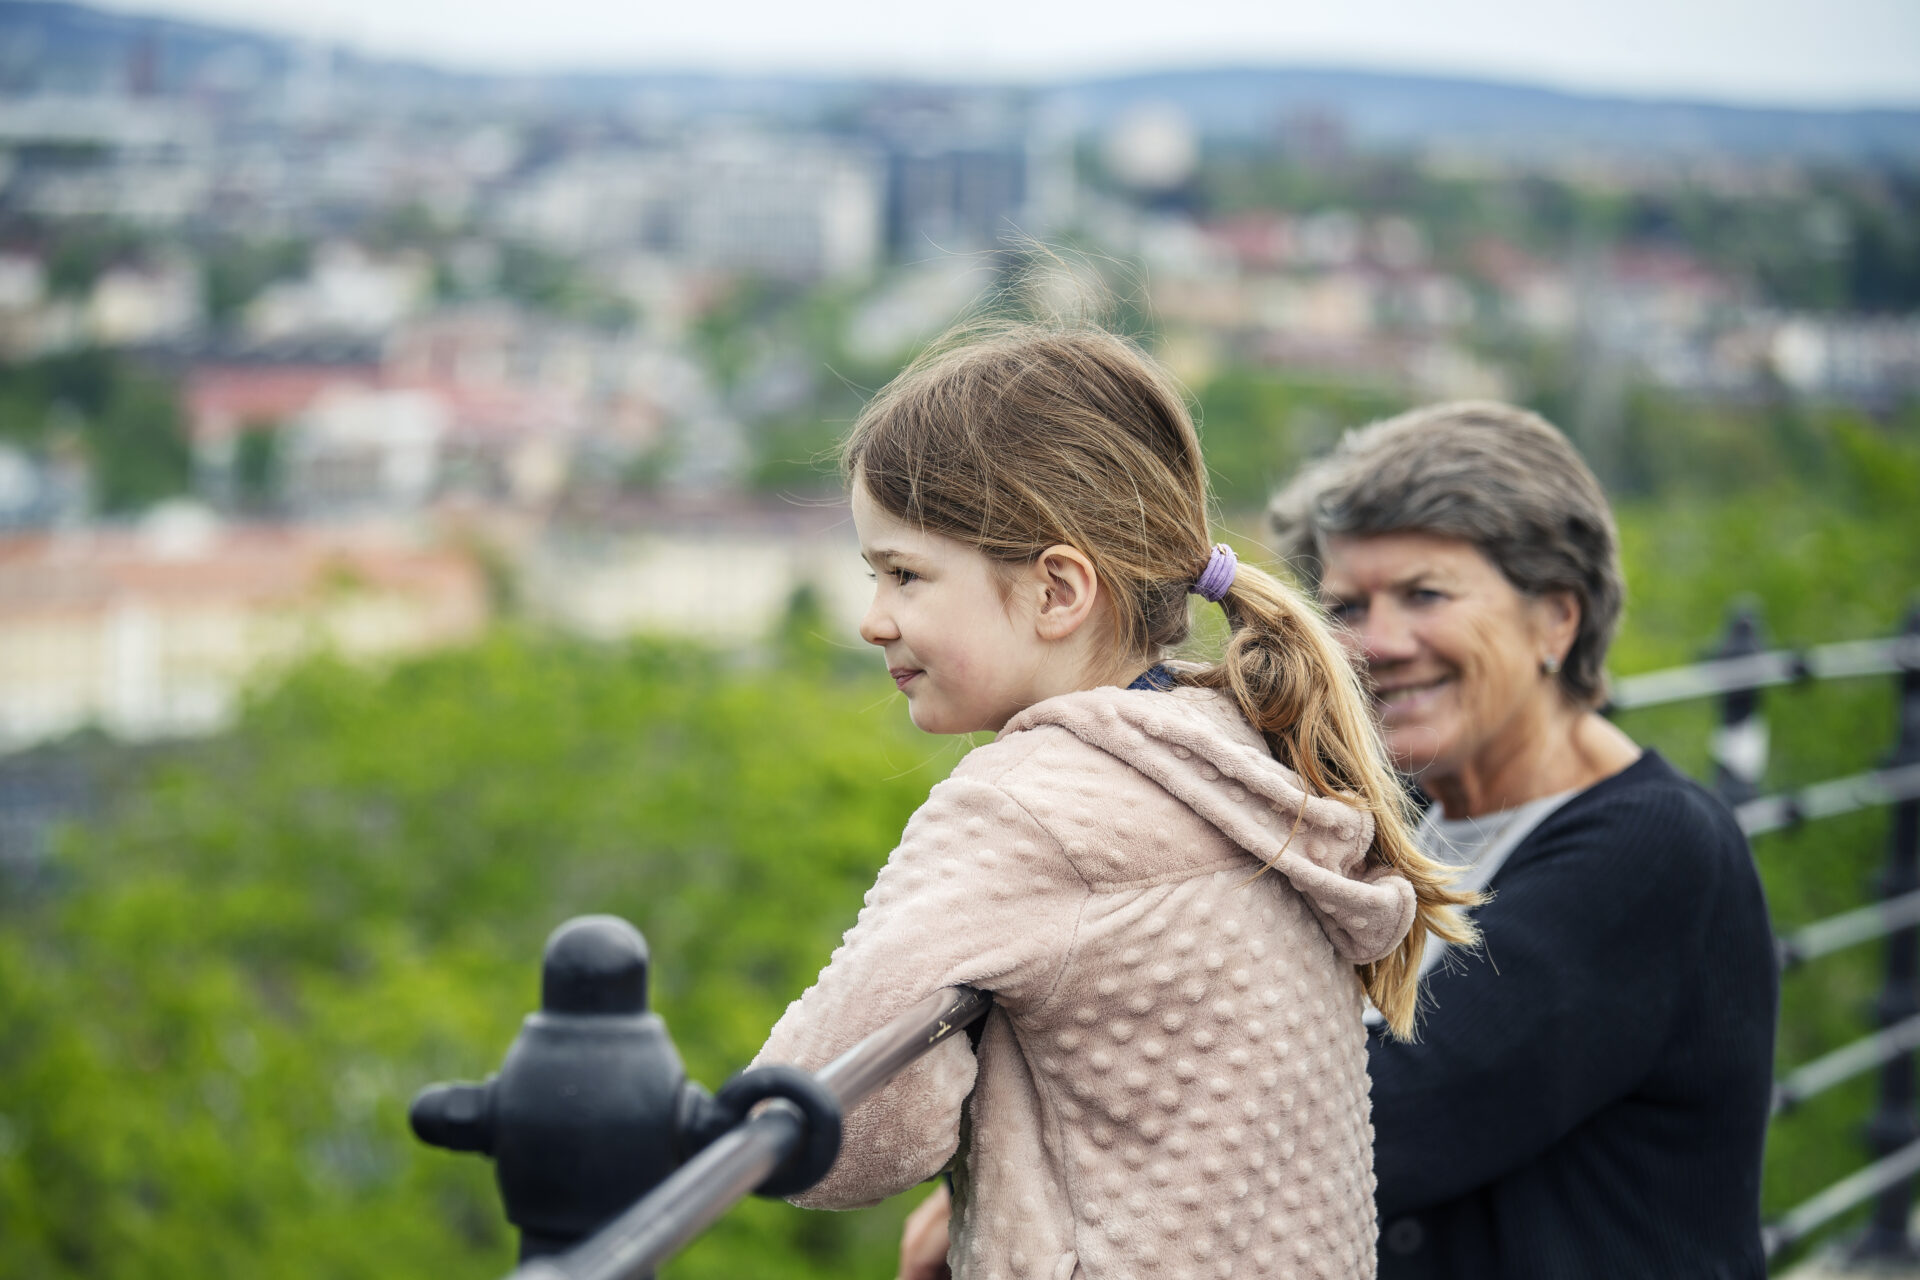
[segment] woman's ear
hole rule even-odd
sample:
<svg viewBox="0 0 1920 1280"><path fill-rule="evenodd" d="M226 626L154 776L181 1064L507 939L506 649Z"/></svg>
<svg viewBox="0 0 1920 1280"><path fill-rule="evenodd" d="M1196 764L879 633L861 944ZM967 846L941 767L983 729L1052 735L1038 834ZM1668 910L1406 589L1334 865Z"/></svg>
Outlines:
<svg viewBox="0 0 1920 1280"><path fill-rule="evenodd" d="M1098 576L1090 560L1076 548L1066 544L1057 544L1044 551L1032 564L1033 587L1037 588L1039 607L1034 620L1037 633L1045 640L1061 640L1072 636L1093 614L1099 592Z"/></svg>
<svg viewBox="0 0 1920 1280"><path fill-rule="evenodd" d="M1538 640L1543 649L1538 656L1544 661L1551 658L1553 670L1563 665L1577 635L1581 619L1581 605L1572 591L1558 590L1548 592L1533 598Z"/></svg>

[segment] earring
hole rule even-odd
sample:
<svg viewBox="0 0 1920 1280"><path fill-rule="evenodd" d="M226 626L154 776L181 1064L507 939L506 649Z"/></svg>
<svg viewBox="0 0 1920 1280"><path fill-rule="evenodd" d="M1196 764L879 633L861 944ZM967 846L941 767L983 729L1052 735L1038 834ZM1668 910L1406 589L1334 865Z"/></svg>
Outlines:
<svg viewBox="0 0 1920 1280"><path fill-rule="evenodd" d="M1560 671L1562 664L1561 658L1556 655L1549 654L1541 660L1540 669L1542 674L1548 676L1556 675Z"/></svg>

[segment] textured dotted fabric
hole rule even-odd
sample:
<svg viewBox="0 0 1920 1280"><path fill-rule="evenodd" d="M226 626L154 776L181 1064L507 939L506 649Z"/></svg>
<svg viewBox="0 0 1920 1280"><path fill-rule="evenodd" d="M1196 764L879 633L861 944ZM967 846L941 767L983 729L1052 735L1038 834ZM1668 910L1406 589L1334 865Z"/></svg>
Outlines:
<svg viewBox="0 0 1920 1280"><path fill-rule="evenodd" d="M1228 700L1202 690L1159 692L1100 689L1052 699L1022 713L993 743L975 750L914 816L818 982L788 1008L757 1060L817 1068L938 987L964 982L996 993L977 1055L963 1038L941 1045L848 1117L842 1153L828 1178L796 1202L839 1209L877 1202L935 1174L958 1153L952 1261L961 1280L1250 1277L1363 1279L1374 1276L1375 1227L1363 999L1354 965L1390 952L1412 923L1412 887L1365 862L1371 819L1336 800L1306 796Z"/></svg>

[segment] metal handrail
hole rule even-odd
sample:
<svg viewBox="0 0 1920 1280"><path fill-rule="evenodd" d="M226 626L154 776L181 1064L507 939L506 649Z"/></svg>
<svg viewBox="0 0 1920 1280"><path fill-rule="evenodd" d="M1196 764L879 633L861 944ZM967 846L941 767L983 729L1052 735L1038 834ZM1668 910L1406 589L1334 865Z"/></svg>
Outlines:
<svg viewBox="0 0 1920 1280"><path fill-rule="evenodd" d="M639 1280L677 1252L761 1184L799 1146L805 1134L801 1110L782 1098L763 1103L749 1118L719 1138L592 1237L565 1254L532 1260L512 1272L508 1280ZM908 1064L986 1014L992 997L969 987L945 988L883 1026L816 1073L816 1080L834 1094L844 1115L880 1089Z"/></svg>
<svg viewBox="0 0 1920 1280"><path fill-rule="evenodd" d="M1920 607L1909 612L1898 635L1888 639L1845 642L1802 649L1765 649L1759 613L1750 605L1735 610L1712 659L1691 665L1614 680L1608 711L1627 711L1710 697L1719 699L1720 724L1713 735L1714 789L1734 810L1737 822L1748 838L1872 807L1894 806L1893 841L1880 902L1816 922L1775 941L1782 971L1868 940L1887 939L1887 971L1877 1007L1878 1030L1790 1071L1775 1083L1771 1112L1777 1116L1846 1080L1878 1068L1881 1076L1879 1104L1868 1130L1879 1159L1792 1209L1763 1229L1766 1254L1770 1258L1863 1201L1877 1199L1869 1228L1853 1248L1861 1259L1910 1257L1914 1242L1908 1219L1912 1180L1920 1171L1920 1116L1915 1115L1914 1056L1920 1049L1920 1005L1915 1002L1916 969L1920 964ZM1886 767L1770 795L1759 794L1766 767L1767 739L1760 692L1769 688L1813 680L1895 675L1899 733Z"/></svg>
<svg viewBox="0 0 1920 1280"><path fill-rule="evenodd" d="M1775 1115L1791 1110L1806 1100L1860 1074L1920 1048L1920 1013L1803 1064L1775 1084L1772 1111Z"/></svg>
<svg viewBox="0 0 1920 1280"><path fill-rule="evenodd" d="M1772 1257L1850 1209L1892 1188L1920 1171L1920 1139L1868 1165L1804 1202L1762 1229L1763 1243L1767 1256Z"/></svg>
<svg viewBox="0 0 1920 1280"><path fill-rule="evenodd" d="M1757 798L1737 806L1734 812L1743 832L1750 837L1788 828L1805 821L1842 815L1864 809L1920 798L1920 763L1877 770L1807 786L1796 791Z"/></svg>
<svg viewBox="0 0 1920 1280"><path fill-rule="evenodd" d="M1920 889L1811 923L1777 940L1782 970L1788 970L1810 961L1920 924Z"/></svg>
<svg viewBox="0 0 1920 1280"><path fill-rule="evenodd" d="M1616 710L1633 710L1725 694L1780 686L1812 679L1832 679L1897 674L1920 669L1920 637L1900 636L1887 639L1833 643L1802 650L1775 650L1719 659L1612 680L1609 706Z"/></svg>

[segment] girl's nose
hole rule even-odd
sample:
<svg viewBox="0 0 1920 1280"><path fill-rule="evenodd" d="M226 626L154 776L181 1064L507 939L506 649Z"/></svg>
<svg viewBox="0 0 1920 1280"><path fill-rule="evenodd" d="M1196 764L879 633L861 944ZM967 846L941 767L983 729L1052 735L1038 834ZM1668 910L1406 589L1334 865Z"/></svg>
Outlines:
<svg viewBox="0 0 1920 1280"><path fill-rule="evenodd" d="M859 633L866 642L875 645L883 645L898 638L898 630L888 612L882 608L877 594L859 624Z"/></svg>

